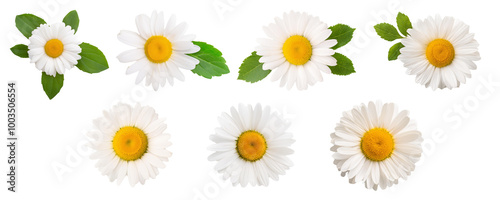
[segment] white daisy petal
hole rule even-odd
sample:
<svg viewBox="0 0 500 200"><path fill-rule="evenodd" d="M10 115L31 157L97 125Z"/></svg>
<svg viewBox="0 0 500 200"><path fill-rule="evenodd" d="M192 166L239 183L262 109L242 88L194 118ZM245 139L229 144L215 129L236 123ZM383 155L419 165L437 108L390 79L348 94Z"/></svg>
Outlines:
<svg viewBox="0 0 500 200"><path fill-rule="evenodd" d="M135 165L136 164L139 176L142 179L141 184L144 184L145 180L149 179L150 178L147 165L146 165L142 159L138 159L135 161Z"/></svg>
<svg viewBox="0 0 500 200"><path fill-rule="evenodd" d="M62 57L67 61L72 64L72 66L76 65L79 59L80 59L79 55L76 54L71 52L63 52L61 56L59 57ZM46 58L50 59L52 58L48 57Z"/></svg>
<svg viewBox="0 0 500 200"><path fill-rule="evenodd" d="M324 29L320 32L316 33L314 37L310 38L311 44L312 45L317 45L326 40L331 34L331 30L329 29Z"/></svg>
<svg viewBox="0 0 500 200"><path fill-rule="evenodd" d="M156 35L161 35L164 31L164 19L163 12L159 12L157 15L155 22L155 24L152 24L152 26L154 29L155 36Z"/></svg>
<svg viewBox="0 0 500 200"><path fill-rule="evenodd" d="M264 61L269 58L273 59L275 58L269 57L261 57L260 62L263 63L264 63L262 67L263 70L272 70L276 68L286 62L286 59L280 55L276 56L277 59L269 62Z"/></svg>
<svg viewBox="0 0 500 200"><path fill-rule="evenodd" d="M136 16L136 25L139 33L141 37L145 38L149 38L153 35L152 30L151 26L150 28L151 19L147 16L143 14Z"/></svg>
<svg viewBox="0 0 500 200"><path fill-rule="evenodd" d="M311 60L315 61L315 63L318 63L323 64L329 66L334 66L338 65L336 63L336 59L331 56L319 56L313 55L311 58Z"/></svg>
<svg viewBox="0 0 500 200"><path fill-rule="evenodd" d="M59 74L64 74L65 70L65 68L61 60L61 57L56 58L54 59L56 63L55 66L56 72Z"/></svg>
<svg viewBox="0 0 500 200"><path fill-rule="evenodd" d="M144 70L149 71L149 69L143 69L144 65L148 65L149 63L149 61L145 58L144 58L137 61L133 64L127 68L126 73L126 74L130 74L134 73L138 71Z"/></svg>
<svg viewBox="0 0 500 200"><path fill-rule="evenodd" d="M79 46L76 44L68 42L69 43L64 45L64 50L70 51L78 54L81 53L81 49L80 46ZM69 36L68 38L70 38Z"/></svg>
<svg viewBox="0 0 500 200"><path fill-rule="evenodd" d="M125 51L118 55L118 57L117 57L120 62L125 63L134 61L139 60L143 58L145 58L144 50L142 49L133 49Z"/></svg>
<svg viewBox="0 0 500 200"><path fill-rule="evenodd" d="M322 29L324 30L324 23L320 21L318 17L312 17L309 19L309 23L306 26L305 30L304 31L304 35L305 37L310 38L312 37Z"/></svg>
<svg viewBox="0 0 500 200"><path fill-rule="evenodd" d="M308 75L310 75L309 81L311 82L308 84L312 85L319 81L319 82L323 80L323 78L321 74L319 69L315 66L313 62L310 62L306 64L304 68L307 72ZM308 65L310 66L307 66Z"/></svg>
<svg viewBox="0 0 500 200"><path fill-rule="evenodd" d="M36 64L42 58L46 59L46 57L42 55L45 54L45 51L43 47L38 46L36 47L32 47L28 52L30 59L31 63L35 62Z"/></svg>
<svg viewBox="0 0 500 200"><path fill-rule="evenodd" d="M271 81L275 81L278 80L285 75L288 71L290 67L290 65L287 61L280 66L275 69L277 70L273 70L272 74Z"/></svg>
<svg viewBox="0 0 500 200"><path fill-rule="evenodd" d="M183 36L185 33L187 29L187 23L183 22L174 27L174 28L171 32L165 33L165 35L173 40L174 40Z"/></svg>
<svg viewBox="0 0 500 200"><path fill-rule="evenodd" d="M333 49L327 48L317 48L313 50L313 54L315 55L322 56L330 56L334 54L335 53Z"/></svg>
<svg viewBox="0 0 500 200"><path fill-rule="evenodd" d="M171 61L175 61L178 65L181 68L190 70L194 69L197 64L199 64L199 60L196 59L190 56L183 54L176 53L171 56L175 56L175 58L171 58Z"/></svg>
<svg viewBox="0 0 500 200"><path fill-rule="evenodd" d="M294 86L297 81L297 77L298 69L299 66L291 66L287 73L287 79L288 77L287 84L287 89L289 89L289 90Z"/></svg>
<svg viewBox="0 0 500 200"><path fill-rule="evenodd" d="M153 166L157 168L164 168L165 166L165 165L159 158L155 156L150 153L146 153L142 158L143 159Z"/></svg>
<svg viewBox="0 0 500 200"><path fill-rule="evenodd" d="M166 69L167 67L167 71L169 74L170 75L181 81L184 81L185 79L184 75L182 73L179 69L181 67L179 67L174 64L168 63Z"/></svg>
<svg viewBox="0 0 500 200"><path fill-rule="evenodd" d="M373 182L375 184L379 184L380 179L380 175L379 162L373 162L372 171L371 173Z"/></svg>
<svg viewBox="0 0 500 200"><path fill-rule="evenodd" d="M303 90L307 89L308 85L307 75L304 69L306 67L302 66L298 66L297 69L297 87L299 90Z"/></svg>
<svg viewBox="0 0 500 200"><path fill-rule="evenodd" d="M44 66L42 71L45 71L46 74L52 76L56 77L55 62L53 58L48 58L46 63L45 66Z"/></svg>
<svg viewBox="0 0 500 200"><path fill-rule="evenodd" d="M139 182L139 177L137 169L135 162L128 162L127 170L127 174L129 181L130 185L133 186Z"/></svg>
<svg viewBox="0 0 500 200"><path fill-rule="evenodd" d="M118 165L116 169L114 170L117 170L117 178L116 180L118 184L121 184L122 181L125 177L127 173L127 171L128 165L126 161L120 160Z"/></svg>
<svg viewBox="0 0 500 200"><path fill-rule="evenodd" d="M32 36L29 38L30 44L27 46L31 49L32 49L31 47L35 46L40 48L44 46L47 41L41 34L40 32L42 28L42 26L41 25L40 29L36 29L32 32Z"/></svg>
<svg viewBox="0 0 500 200"><path fill-rule="evenodd" d="M335 39L328 39L330 40L326 40L316 45L315 44L315 48L324 48L329 49L336 45L337 44L337 40ZM334 54L329 54L332 55Z"/></svg>
<svg viewBox="0 0 500 200"><path fill-rule="evenodd" d="M118 40L128 45L138 48L144 48L144 45L146 42L145 38L142 37L138 34L134 32L125 30L122 30L118 35Z"/></svg>
<svg viewBox="0 0 500 200"><path fill-rule="evenodd" d="M315 66L319 71L324 73L327 74L331 74L331 70L330 69L327 65L315 62L316 61L312 60L311 60L310 64L311 62L312 66Z"/></svg>

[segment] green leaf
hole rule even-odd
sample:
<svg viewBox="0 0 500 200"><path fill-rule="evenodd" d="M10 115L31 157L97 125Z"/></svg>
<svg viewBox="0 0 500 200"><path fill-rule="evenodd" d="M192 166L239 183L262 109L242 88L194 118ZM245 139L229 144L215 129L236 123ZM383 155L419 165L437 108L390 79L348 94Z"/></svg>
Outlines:
<svg viewBox="0 0 500 200"><path fill-rule="evenodd" d="M33 31L37 28L42 24L46 24L46 23L43 19L32 14L20 14L22 15L17 15L15 19L16 26L21 33L27 38L31 37Z"/></svg>
<svg viewBox="0 0 500 200"><path fill-rule="evenodd" d="M228 74L230 71L226 64L226 60L222 57L222 53L211 45L206 43L197 41L193 41L193 45L194 44L200 47L200 51L188 55L199 60L199 64L192 70L192 72L208 79L210 79L215 76L220 76L224 74Z"/></svg>
<svg viewBox="0 0 500 200"><path fill-rule="evenodd" d="M400 42L398 43L397 43L390 48L388 55L388 59L389 61L396 60L400 54L401 54L400 49L404 47L404 45Z"/></svg>
<svg viewBox="0 0 500 200"><path fill-rule="evenodd" d="M23 58L27 58L29 57L28 52L28 46L23 44L19 44L17 45L16 45L9 50L11 50L13 54L17 55L19 57Z"/></svg>
<svg viewBox="0 0 500 200"><path fill-rule="evenodd" d="M337 61L337 65L335 66L329 66L329 67L331 70L332 74L341 75L345 76L350 74L355 73L355 72L352 61L350 59L343 55L339 53L335 53L333 56Z"/></svg>
<svg viewBox="0 0 500 200"><path fill-rule="evenodd" d="M103 53L96 47L90 44L86 43L81 43L80 46L82 50L80 54L81 58L76 65L79 69L85 72L90 73L98 73L109 68L107 61Z"/></svg>
<svg viewBox="0 0 500 200"><path fill-rule="evenodd" d="M255 51L253 51L251 56L247 57L243 62L239 69L239 73L238 80L243 80L247 82L253 83L261 80L265 78L271 71L272 70L264 70L262 69L263 63L260 63L259 60L262 56L257 55Z"/></svg>
<svg viewBox="0 0 500 200"><path fill-rule="evenodd" d="M49 99L53 99L60 91L63 86L64 79L64 75L58 74L56 72L56 76L55 77L48 75L44 72L42 72L42 76L41 80L43 88L45 92Z"/></svg>
<svg viewBox="0 0 500 200"><path fill-rule="evenodd" d="M407 30L412 28L412 24L408 16L400 12L399 12L396 19L397 21L397 25L399 30L404 36L408 36L408 34Z"/></svg>
<svg viewBox="0 0 500 200"><path fill-rule="evenodd" d="M374 26L374 27L378 35L382 38L388 41L394 41L394 40L403 38L398 32L396 28L392 25L387 23L381 23Z"/></svg>
<svg viewBox="0 0 500 200"><path fill-rule="evenodd" d="M333 49L337 49L345 45L350 42L353 36L353 34L355 30L355 28L352 28L347 25L343 24L337 24L337 25L329 27L329 28L332 32L328 39L335 39L337 40L337 44L336 45L331 48Z"/></svg>
<svg viewBox="0 0 500 200"><path fill-rule="evenodd" d="M75 33L76 33L77 30L79 25L79 18L76 10L72 10L74 11L71 11L64 17L63 22L67 25L74 29Z"/></svg>

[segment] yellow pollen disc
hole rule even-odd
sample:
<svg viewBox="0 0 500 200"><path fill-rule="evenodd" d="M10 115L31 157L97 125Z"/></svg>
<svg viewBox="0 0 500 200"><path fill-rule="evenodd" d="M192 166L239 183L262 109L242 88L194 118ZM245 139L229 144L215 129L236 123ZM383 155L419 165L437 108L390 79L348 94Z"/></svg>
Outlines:
<svg viewBox="0 0 500 200"><path fill-rule="evenodd" d="M294 35L294 36L289 37L285 42L282 48L282 49L284 56L288 62L294 65L303 65L309 61L312 55L312 46L309 40L306 38L302 36L298 35Z"/></svg>
<svg viewBox="0 0 500 200"><path fill-rule="evenodd" d="M165 37L163 36L151 36L146 42L144 46L146 58L147 57L151 62L156 63L162 63L168 61L171 56L173 51L171 42Z"/></svg>
<svg viewBox="0 0 500 200"><path fill-rule="evenodd" d="M382 128L372 128L365 133L361 139L361 148L362 152L365 156L367 158L373 161L382 161L391 156L394 149L395 144L392 135L386 129Z"/></svg>
<svg viewBox="0 0 500 200"><path fill-rule="evenodd" d="M146 151L148 146L148 139L144 132L140 129L135 127L129 126L120 128L116 133L114 137L112 142L114 150L117 156L124 160L129 161L133 161L138 159L142 157Z"/></svg>
<svg viewBox="0 0 500 200"><path fill-rule="evenodd" d="M247 161L253 162L258 160L262 158L266 152L267 146L266 141L262 134L258 132L250 130L250 131L243 132L238 138L237 141L236 149L238 153L241 158Z"/></svg>
<svg viewBox="0 0 500 200"><path fill-rule="evenodd" d="M447 66L453 62L455 55L455 51L453 46L448 40L442 39L436 39L431 42L428 45L426 49L426 57L429 62L434 66L439 68Z"/></svg>
<svg viewBox="0 0 500 200"><path fill-rule="evenodd" d="M52 39L48 41L47 41L44 47L45 53L49 56L53 58L57 58L58 57L63 53L64 47L63 43L60 40L56 39Z"/></svg>

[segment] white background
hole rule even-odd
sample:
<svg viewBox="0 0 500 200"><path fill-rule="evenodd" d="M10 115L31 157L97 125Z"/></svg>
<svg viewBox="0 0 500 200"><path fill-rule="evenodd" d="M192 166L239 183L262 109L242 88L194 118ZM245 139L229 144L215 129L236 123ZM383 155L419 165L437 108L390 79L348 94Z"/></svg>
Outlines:
<svg viewBox="0 0 500 200"><path fill-rule="evenodd" d="M498 198L497 188L499 179L498 144L500 140L498 125L500 82L498 55L499 42L496 21L500 16L492 1L318 1L215 0L70 1L5 1L0 9L1 85L12 79L18 83L18 194L8 193L4 182L0 199L22 199L44 197L55 199L105 199L313 199L366 198L379 199ZM351 185L337 170L330 152L330 136L343 111L372 100L397 103L401 109L409 110L411 118L417 122L425 140L422 160L407 181L382 191L367 190L361 183ZM341 50L353 60L357 73L344 77L324 74L324 81L304 91L287 90L266 79L253 85L236 79L239 65L257 46L256 38L265 37L262 27L289 10L304 11L316 16L329 25L344 23L356 28L354 40ZM295 164L279 181L272 181L269 187L235 187L222 183L213 170L214 163L207 160L209 153L206 147L212 143L208 137L218 125L217 117L239 103L252 104L260 103L274 107L292 122L290 129L297 142L291 146L295 151L291 158ZM431 15L452 16L470 25L470 31L476 33L482 59L477 63L478 67L466 84L457 89L433 91L415 83L413 76L407 75L400 61L387 61L387 51L392 44L374 35L373 24L381 22L395 23L397 11L405 12L413 22ZM154 9L164 12L167 17L173 14L189 24L188 33L197 34L197 40L211 43L223 52L232 73L209 80L185 71L186 80L156 91L135 85L135 75L125 75L127 64L119 63L116 56L130 47L118 41L116 36L120 30L135 30L135 17L142 13L149 15ZM126 180L120 185L111 182L94 167L95 162L77 150L79 145L87 142L84 133L92 128L92 120L101 116L102 111L120 101L152 106L166 120L173 145L169 148L174 154L156 179L131 187ZM48 100L40 83L40 73L29 60L16 57L8 49L16 44L28 42L15 27L14 16L24 13L36 13L49 23L60 22L65 14L75 8L81 18L77 35L79 39L99 47L107 57L110 68L102 73L91 75L74 68L65 75L64 87L53 100ZM0 172L7 172L7 149L4 145L0 150ZM54 165L65 165L69 170L59 179L53 169ZM498 85L488 89L485 84L489 78ZM219 11L213 5L227 6L231 10ZM7 122L5 113L0 115L3 122ZM6 105L6 98L2 94L2 105Z"/></svg>

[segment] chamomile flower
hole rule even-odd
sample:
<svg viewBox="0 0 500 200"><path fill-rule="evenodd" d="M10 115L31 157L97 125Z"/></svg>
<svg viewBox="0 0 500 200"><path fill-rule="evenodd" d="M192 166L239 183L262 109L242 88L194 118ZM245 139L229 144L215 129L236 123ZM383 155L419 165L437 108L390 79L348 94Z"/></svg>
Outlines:
<svg viewBox="0 0 500 200"><path fill-rule="evenodd" d="M284 13L283 18L276 18L275 22L264 28L265 33L270 38L257 40L261 44L257 49L257 54L262 56L258 62L263 63L262 69L267 70L272 70L272 75L271 80L275 81L281 79L280 87L287 85L288 90L295 85L299 90L303 90L319 81L323 81L321 73L330 74L332 73L328 66L335 66L337 61L332 55L336 52L330 48L337 44L336 39L328 39L332 32L325 23L321 22L318 17L314 17L305 13L291 12L289 13Z"/></svg>
<svg viewBox="0 0 500 200"><path fill-rule="evenodd" d="M400 60L403 62L408 74L416 75L416 82L434 89L455 88L466 82L466 78L471 78L471 70L475 70L478 66L473 62L481 59L478 50L479 43L474 39L474 34L469 32L469 26L460 21L450 17L443 18L436 16L435 18L429 17L423 21L419 20L408 32L410 36L402 39L401 41L404 46L401 50Z"/></svg>
<svg viewBox="0 0 500 200"><path fill-rule="evenodd" d="M350 111L344 112L343 116L331 136L333 145L331 149L333 152L334 163L343 176L347 175L350 183L364 182L366 188L377 190L378 187L384 189L398 183L399 178L406 179L415 168L415 164L420 158L422 151L421 143L422 141L421 133L416 129L416 125L408 118L408 111L404 110L400 112L393 103L389 103L383 104L379 103L369 102L367 106L364 104L354 108Z"/></svg>
<svg viewBox="0 0 500 200"><path fill-rule="evenodd" d="M136 17L136 24L139 33L123 30L118 35L118 39L122 42L135 48L126 51L118 55L118 60L123 63L134 62L126 71L127 75L137 72L136 84L140 83L145 78L146 86L152 85L154 90L158 90L159 86L164 86L167 79L170 85L173 85L175 79L183 81L184 77L180 69L192 70L200 61L188 55L199 51L200 47L193 44L194 35L185 35L187 26L184 22L177 25L176 23L175 16L170 17L165 27L163 13L154 11L150 17L142 14Z"/></svg>
<svg viewBox="0 0 500 200"><path fill-rule="evenodd" d="M215 144L211 145L208 149L216 151L207 158L211 161L216 161L215 170L222 174L224 180L230 179L233 185L241 184L244 187L249 184L253 186L258 185L268 186L270 178L277 180L279 175L284 175L286 170L290 168L293 164L287 156L294 153L290 146L294 141L291 133L285 132L287 127L284 119L276 113L270 111L269 107L263 107L258 103L254 108L249 105L239 105L238 110L234 107L231 108L230 114L224 113L219 118L220 127L215 130L215 134L211 135L210 138Z"/></svg>
<svg viewBox="0 0 500 200"><path fill-rule="evenodd" d="M169 141L170 135L164 132L167 127L163 120L159 120L158 116L153 108L145 106L136 105L135 107L125 104L118 104L108 111L104 111L104 117L94 120L97 130L88 134L96 138L96 141L90 146L97 151L91 155L91 159L97 159L96 167L100 170L102 174L108 176L111 182L117 180L118 184L127 176L130 184L133 186L139 182L143 185L147 179L156 177L159 173L158 168L164 168L165 166L163 162L167 161L172 154L166 148L170 146L171 142Z"/></svg>
<svg viewBox="0 0 500 200"><path fill-rule="evenodd" d="M56 76L56 74L64 74L66 70L68 70L75 66L81 58L80 54L82 50L79 45L82 43L76 39L75 32L70 26L66 26L63 22L51 24L52 25L44 24L40 25L39 27L32 31L32 36L29 38L28 53L31 63L35 63L35 67L40 70L51 76Z"/></svg>

